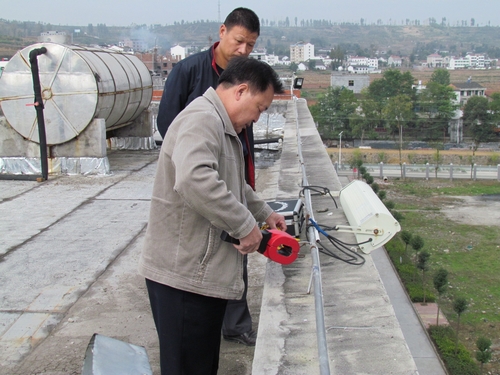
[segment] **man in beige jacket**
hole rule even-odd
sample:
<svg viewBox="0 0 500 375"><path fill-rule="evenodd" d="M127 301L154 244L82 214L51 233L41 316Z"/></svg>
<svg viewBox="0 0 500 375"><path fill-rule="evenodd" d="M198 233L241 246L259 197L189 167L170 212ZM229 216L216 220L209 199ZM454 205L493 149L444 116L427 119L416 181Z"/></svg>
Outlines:
<svg viewBox="0 0 500 375"><path fill-rule="evenodd" d="M160 341L160 358L162 374L217 374L221 327L227 300L241 298L244 289L243 276L243 255L256 252L262 238L257 222L265 222L272 228L286 229L285 218L274 212L252 189L245 181L245 169L242 145L237 134L256 121L272 102L274 94L282 92L282 84L273 69L265 63L243 57L233 58L221 76L217 89L209 88L202 97L196 99L176 117L165 137L160 154L151 203L150 217L144 246L138 270L146 279L152 310ZM223 231L240 240L240 245L235 245L222 241L220 236Z"/></svg>

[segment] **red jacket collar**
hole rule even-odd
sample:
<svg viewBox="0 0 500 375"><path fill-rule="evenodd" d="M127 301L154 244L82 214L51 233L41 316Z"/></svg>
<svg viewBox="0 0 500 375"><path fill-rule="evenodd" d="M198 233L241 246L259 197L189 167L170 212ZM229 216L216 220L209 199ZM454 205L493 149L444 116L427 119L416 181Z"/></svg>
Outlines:
<svg viewBox="0 0 500 375"><path fill-rule="evenodd" d="M219 44L221 42L217 42L213 44L212 49L212 67L218 76L220 76L219 70L218 70L215 57L215 50Z"/></svg>

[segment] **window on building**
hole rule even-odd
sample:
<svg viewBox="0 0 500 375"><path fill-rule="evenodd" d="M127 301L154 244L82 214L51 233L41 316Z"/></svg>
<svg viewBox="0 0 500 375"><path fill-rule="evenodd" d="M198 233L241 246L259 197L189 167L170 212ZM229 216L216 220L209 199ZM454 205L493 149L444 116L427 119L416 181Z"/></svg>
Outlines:
<svg viewBox="0 0 500 375"><path fill-rule="evenodd" d="M354 87L354 80L349 80L348 82L348 86L352 87L353 85Z"/></svg>

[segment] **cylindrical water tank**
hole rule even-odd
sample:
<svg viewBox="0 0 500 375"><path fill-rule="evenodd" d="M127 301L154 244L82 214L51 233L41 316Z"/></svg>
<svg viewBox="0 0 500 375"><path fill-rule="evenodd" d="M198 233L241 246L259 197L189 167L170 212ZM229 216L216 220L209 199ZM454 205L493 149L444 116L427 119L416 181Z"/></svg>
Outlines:
<svg viewBox="0 0 500 375"><path fill-rule="evenodd" d="M104 118L107 130L127 125L139 116L141 112L150 105L153 89L151 76L147 67L136 56L102 49L51 43L38 43L25 48L17 53L7 64L0 79L0 102L5 116L10 125L25 138L39 143L36 111L33 106L34 94L29 55L31 50L43 47L47 49L46 53L38 56L38 62L44 109L47 144L54 145L66 142L76 137L96 118Z"/></svg>

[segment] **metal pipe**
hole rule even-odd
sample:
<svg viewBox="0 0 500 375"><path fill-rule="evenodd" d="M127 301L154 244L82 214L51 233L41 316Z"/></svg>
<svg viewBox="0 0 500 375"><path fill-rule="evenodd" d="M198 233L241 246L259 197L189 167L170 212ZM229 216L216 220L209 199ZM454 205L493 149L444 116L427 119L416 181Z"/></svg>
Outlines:
<svg viewBox="0 0 500 375"><path fill-rule="evenodd" d="M33 82L34 96L34 105L37 115L40 148L41 170L41 175L6 175L0 174L0 180L27 180L46 181L48 178L48 160L45 124L43 112L44 107L37 59L38 55L45 54L48 50L44 47L30 50L29 57Z"/></svg>
<svg viewBox="0 0 500 375"><path fill-rule="evenodd" d="M48 50L44 47L34 49L30 52L29 57L33 81L34 95L34 105L36 110L37 116L39 136L40 152L41 164L42 180L48 180L48 162L47 147L45 125L43 111L44 107L42 94L39 73L37 55L45 54Z"/></svg>
<svg viewBox="0 0 500 375"><path fill-rule="evenodd" d="M320 375L330 375L329 359L326 335L326 331L324 315L324 307L322 285L321 271L318 248L316 244L319 240L319 232L311 225L308 230L312 261L313 262L311 274L311 279L308 292L309 293L312 284L314 288L315 308L318 352L320 371ZM302 184L304 187L309 186L307 178L303 156L302 155L301 144L296 98L294 97L296 123L296 127L298 150L298 154L302 172ZM311 194L309 189L305 189L304 192L306 215L306 221L311 217L314 221L311 199Z"/></svg>

